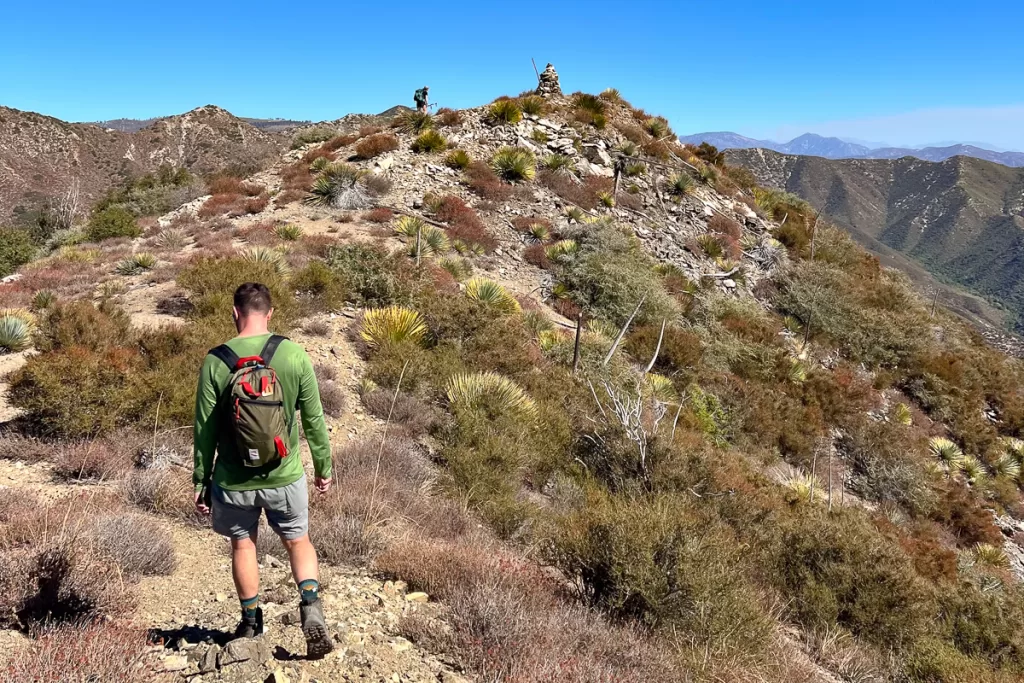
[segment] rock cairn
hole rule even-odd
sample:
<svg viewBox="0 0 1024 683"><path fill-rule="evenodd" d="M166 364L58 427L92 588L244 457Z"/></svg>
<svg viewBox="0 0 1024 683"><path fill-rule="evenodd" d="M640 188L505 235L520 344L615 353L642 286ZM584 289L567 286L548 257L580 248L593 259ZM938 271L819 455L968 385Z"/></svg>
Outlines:
<svg viewBox="0 0 1024 683"><path fill-rule="evenodd" d="M535 93L545 97L556 96L562 96L558 75L552 64L548 63L545 69L539 76L539 83Z"/></svg>

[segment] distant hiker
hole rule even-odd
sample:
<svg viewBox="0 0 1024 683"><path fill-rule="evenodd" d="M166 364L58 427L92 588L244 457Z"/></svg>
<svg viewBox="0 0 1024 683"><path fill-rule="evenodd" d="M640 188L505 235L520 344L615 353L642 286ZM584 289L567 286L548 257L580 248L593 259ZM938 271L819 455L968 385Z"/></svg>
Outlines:
<svg viewBox="0 0 1024 683"><path fill-rule="evenodd" d="M308 492L300 452L296 410L300 415L314 465L316 490L324 495L332 486L331 449L311 360L301 346L267 331L273 311L269 289L260 283L245 283L234 292L233 318L239 335L208 353L200 371L195 410L194 439L194 463L195 507L200 514L212 514L213 529L231 540L233 577L243 613L234 637L251 638L263 633L263 617L259 602L259 572L256 549L257 531L261 513L265 511L269 525L281 539L289 555L292 570L300 595L300 619L309 658L321 658L333 649L319 594L317 554L308 537Z"/></svg>
<svg viewBox="0 0 1024 683"><path fill-rule="evenodd" d="M429 103L428 105L429 87L425 86L416 90L414 94L414 101L419 112L425 113L428 111Z"/></svg>

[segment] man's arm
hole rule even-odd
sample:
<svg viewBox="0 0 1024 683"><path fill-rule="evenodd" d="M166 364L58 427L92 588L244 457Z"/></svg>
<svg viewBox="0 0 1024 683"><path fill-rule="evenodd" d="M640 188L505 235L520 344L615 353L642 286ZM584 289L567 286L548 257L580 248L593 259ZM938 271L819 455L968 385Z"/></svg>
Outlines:
<svg viewBox="0 0 1024 683"><path fill-rule="evenodd" d="M217 442L215 418L215 412L218 396L213 376L214 364L220 362L217 358L208 355L205 359L200 371L196 396L194 427L194 461L193 482L196 492L211 485L215 452Z"/></svg>
<svg viewBox="0 0 1024 683"><path fill-rule="evenodd" d="M312 363L308 355L303 351L300 358L299 388L297 406L300 412L303 428L312 457L316 476L321 479L330 479L332 475L332 457L328 431L324 418L318 385Z"/></svg>

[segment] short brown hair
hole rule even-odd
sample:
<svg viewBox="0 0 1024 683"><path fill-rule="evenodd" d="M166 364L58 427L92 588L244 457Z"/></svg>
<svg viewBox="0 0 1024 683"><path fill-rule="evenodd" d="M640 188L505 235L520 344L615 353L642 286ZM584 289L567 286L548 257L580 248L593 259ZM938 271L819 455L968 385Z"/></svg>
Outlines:
<svg viewBox="0 0 1024 683"><path fill-rule="evenodd" d="M260 283L248 282L239 286L234 293L233 300L234 307L238 310L240 316L245 316L255 313L267 314L272 308L271 294L268 288Z"/></svg>

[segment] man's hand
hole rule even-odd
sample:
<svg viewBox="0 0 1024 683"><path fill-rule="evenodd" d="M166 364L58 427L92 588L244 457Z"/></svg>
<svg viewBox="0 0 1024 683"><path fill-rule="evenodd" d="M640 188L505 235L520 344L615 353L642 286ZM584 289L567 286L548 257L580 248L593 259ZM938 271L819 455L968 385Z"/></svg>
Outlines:
<svg viewBox="0 0 1024 683"><path fill-rule="evenodd" d="M210 509L204 499L204 490L195 491L194 498L194 504L196 513L202 516L210 515Z"/></svg>
<svg viewBox="0 0 1024 683"><path fill-rule="evenodd" d="M324 478L317 475L314 480L315 489L321 494L326 494L330 489L332 485L332 477Z"/></svg>

